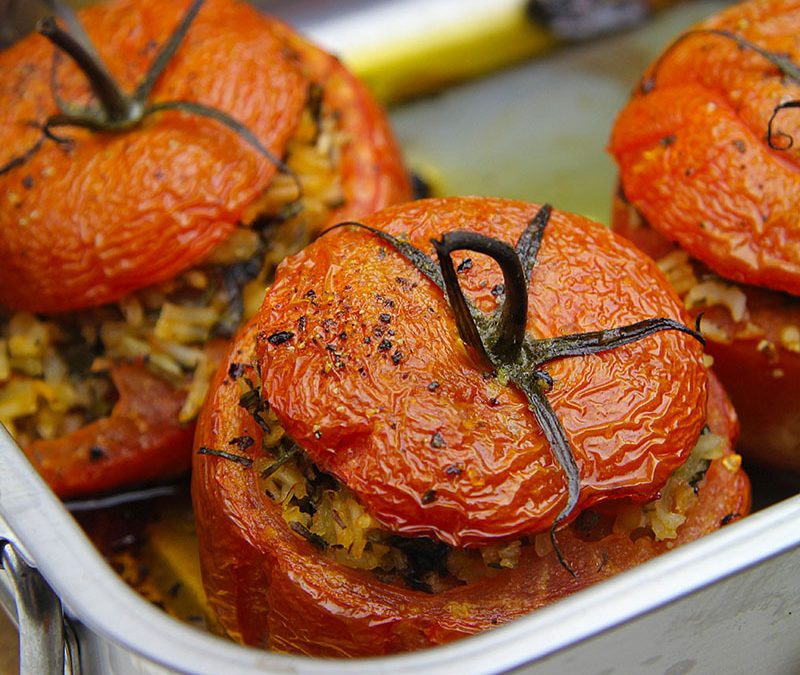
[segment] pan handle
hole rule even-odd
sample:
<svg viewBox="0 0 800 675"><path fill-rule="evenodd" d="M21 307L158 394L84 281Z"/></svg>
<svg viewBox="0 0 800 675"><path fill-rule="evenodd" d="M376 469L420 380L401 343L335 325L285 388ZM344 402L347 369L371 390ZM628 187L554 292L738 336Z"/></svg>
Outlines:
<svg viewBox="0 0 800 675"><path fill-rule="evenodd" d="M17 625L19 634L20 673L61 673L76 675L80 673L79 651L76 636L63 613L60 600L37 569L28 563L17 545L7 538L0 538L0 570L6 573L0 576L0 605Z"/></svg>

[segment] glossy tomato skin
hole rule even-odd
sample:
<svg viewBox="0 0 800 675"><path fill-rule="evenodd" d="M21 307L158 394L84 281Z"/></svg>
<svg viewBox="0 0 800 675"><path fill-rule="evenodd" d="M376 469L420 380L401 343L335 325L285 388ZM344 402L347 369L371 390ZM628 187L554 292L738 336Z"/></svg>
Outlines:
<svg viewBox="0 0 800 675"><path fill-rule="evenodd" d="M389 246L363 230L339 230L319 240L282 264L258 317L262 337L259 350L264 395L286 430L320 468L335 475L356 493L368 511L391 531L408 535L427 535L460 547L547 529L566 502L565 479L522 394L463 345L443 293ZM548 396L572 443L581 475L580 509L611 498L652 499L693 446L703 425L706 375L700 345L691 337L671 330L605 354L554 361L545 368L556 382ZM548 225L531 280L527 331L533 336L548 337L621 326L659 315L685 321L680 304L653 263L595 223L555 211ZM403 238L431 253L430 239L455 229L479 231L513 244L539 206L504 200L455 198L415 202L385 210L365 220L368 225ZM502 273L485 258L473 254L459 275L463 288L485 312L497 309ZM268 336L292 332L293 339L273 345Z"/></svg>
<svg viewBox="0 0 800 675"><path fill-rule="evenodd" d="M689 311L694 318L703 312L706 322L711 321L721 328L722 338L710 334L705 350L713 359L713 368L729 395L740 419L741 431L738 447L750 459L764 465L800 473L800 379L800 343L787 341L788 331L800 329L800 298L762 288L739 284L735 287L746 297L746 314L740 321L735 321L726 307L699 304ZM676 246L648 224L621 196L615 199L612 219L614 230L631 241L656 260L676 250Z"/></svg>
<svg viewBox="0 0 800 675"><path fill-rule="evenodd" d="M784 110L775 120L773 144L785 148L788 136L795 138L795 149L772 149L767 142L768 123L777 104L800 98L800 82L784 76L765 57L722 36L696 32L680 40L657 61L643 78L646 92L638 91L617 118L608 148L617 160L625 196L659 232L725 278L800 295L800 156L796 150L800 132L800 114L795 110ZM760 47L799 63L800 4L795 0L764 0L737 4L700 25L700 29L726 30Z"/></svg>
<svg viewBox="0 0 800 675"><path fill-rule="evenodd" d="M275 173L277 167L230 130L207 118L176 112L161 112L126 134L93 133L70 127L58 131L72 140L69 149L47 141L29 160L0 177L0 190L11 203L0 208L0 255L5 262L0 271L0 306L49 313L117 301L129 291L172 278L201 260L216 245L227 238ZM284 25L261 15L245 2L210 0L203 5L178 52L152 91L152 102L186 99L221 109L246 126L279 159L301 116L310 79L329 86L326 97L343 112L344 130L351 139L345 153L343 185L356 214L410 197L409 184L396 146L382 113L355 79L348 75L336 60L292 35ZM123 89L130 92L143 77L158 47L168 38L188 5L188 1L169 3L118 0L82 11L81 21ZM5 139L0 164L24 153L42 133L26 123L43 120L58 111L49 85L53 48L46 39L35 34L1 54L0 137ZM65 57L57 69L58 94L66 101L91 102L86 79Z"/></svg>
<svg viewBox="0 0 800 675"><path fill-rule="evenodd" d="M560 531L558 537L563 553L578 576L572 577L551 553L539 559L531 546L526 547L518 566L477 582L433 595L381 583L370 573L350 569L329 561L318 549L292 532L281 517L281 509L263 495L256 472L230 461L206 455L194 455L193 498L200 538L200 553L207 596L227 633L237 641L280 651L322 656L377 656L441 644L488 629L511 620L709 532L735 517L746 515L750 506L750 485L743 471L726 468L722 460L713 461L699 493L699 500L673 542L656 542L647 536L634 540L627 534L610 534L600 541L586 542L574 525ZM249 434L256 442L242 454L256 459L262 433L252 419L238 404L239 384L227 375L231 364L250 364L255 358L257 327L253 323L241 333L217 379L198 427L196 446L224 447L231 438ZM736 417L721 387L712 375L709 384L708 423L712 431L725 439L725 456L730 455L737 430ZM244 376L253 376L252 366L247 366Z"/></svg>
<svg viewBox="0 0 800 675"><path fill-rule="evenodd" d="M227 236L275 174L275 167L228 130L209 120L176 113L161 113L127 134L93 134L70 128L63 131L75 142L70 153L48 141L28 162L0 177L0 190L9 201L0 208L0 307L54 312L117 300L130 290L168 279L195 263ZM341 147L340 178L344 201L330 216L330 222L356 217L411 197L410 181L386 116L365 88L338 60L297 36L284 24L256 13L247 3L207 0L186 39L154 90L154 101L185 98L221 108L247 125L278 158L295 130L312 81L323 88L324 104L336 112L345 141ZM135 425L120 411L67 437L35 443L25 451L60 496L71 498L188 470L194 423L179 424L177 418L185 393L163 381L135 400L139 408ZM82 11L80 19L124 89L131 90L150 65L155 46L165 41L189 3L161 3L120 0ZM0 56L0 99L10 103L0 109L0 135L9 158L25 150L37 137L20 119L43 119L55 110L49 83L52 48L42 36L31 36ZM58 71L61 98L88 100L84 78L65 58ZM106 449L101 460L89 458L93 447ZM233 42L237 59L230 58Z"/></svg>

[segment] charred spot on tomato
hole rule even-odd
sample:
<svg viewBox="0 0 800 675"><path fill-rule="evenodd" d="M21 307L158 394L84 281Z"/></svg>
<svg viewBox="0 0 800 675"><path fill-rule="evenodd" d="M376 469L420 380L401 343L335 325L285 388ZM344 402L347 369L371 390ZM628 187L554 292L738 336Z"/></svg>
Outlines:
<svg viewBox="0 0 800 675"><path fill-rule="evenodd" d="M234 362L229 365L228 374L231 379L235 380L242 376L246 369L246 364Z"/></svg>
<svg viewBox="0 0 800 675"><path fill-rule="evenodd" d="M722 526L728 525L730 523L741 518L741 514L737 512L732 513L728 513L721 519L720 524Z"/></svg>
<svg viewBox="0 0 800 675"><path fill-rule="evenodd" d="M463 273L473 268L473 262L471 258L467 257L457 266L456 271L458 273Z"/></svg>
<svg viewBox="0 0 800 675"><path fill-rule="evenodd" d="M596 510L586 509L579 514L575 521L574 526L576 532L583 541L600 541L612 533L615 517L609 514L602 514Z"/></svg>
<svg viewBox="0 0 800 675"><path fill-rule="evenodd" d="M228 442L229 445L233 445L239 447L243 451L247 449L253 445L255 441L253 437L248 435L243 435L230 439Z"/></svg>
<svg viewBox="0 0 800 675"><path fill-rule="evenodd" d="M421 503L425 505L430 504L436 501L437 495L437 491L434 489L429 489L423 494L421 499Z"/></svg>
<svg viewBox="0 0 800 675"><path fill-rule="evenodd" d="M89 449L89 462L94 463L100 461L107 458L107 453L103 447L96 445L92 445Z"/></svg>

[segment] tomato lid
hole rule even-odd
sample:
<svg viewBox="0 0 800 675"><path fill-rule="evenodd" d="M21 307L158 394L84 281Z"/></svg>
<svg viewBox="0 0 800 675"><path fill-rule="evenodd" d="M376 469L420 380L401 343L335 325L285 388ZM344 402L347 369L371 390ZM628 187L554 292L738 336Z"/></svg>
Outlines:
<svg viewBox="0 0 800 675"><path fill-rule="evenodd" d="M796 1L770 0L737 4L681 36L649 70L631 101L620 113L612 132L609 149L617 160L625 196L656 229L725 278L800 294L800 56L800 3Z"/></svg>
<svg viewBox="0 0 800 675"><path fill-rule="evenodd" d="M94 132L68 125L49 129L61 142L43 138L42 124L59 111L55 96L70 105L100 107L83 72L41 35L32 35L0 55L0 140L0 167L20 157L22 161L0 174L0 259L0 306L37 311L68 310L112 301L137 288L169 279L203 258L217 244L229 236L247 208L265 188L278 167L241 135L213 118L176 110L163 110L148 116L139 125L121 133ZM187 101L223 112L250 131L267 152L280 158L305 106L307 84L293 51L286 46L277 24L243 2L209 0L201 5L178 48L153 86L147 104ZM156 56L187 14L188 2L171 3L118 0L82 10L79 20L123 93L135 91ZM26 155L39 139L41 147Z"/></svg>
<svg viewBox="0 0 800 675"><path fill-rule="evenodd" d="M327 234L280 266L259 316L259 349L263 394L287 432L322 470L332 473L353 490L369 512L390 530L403 535L428 535L458 546L545 530L562 514L569 497L568 480L523 391L512 380L513 369L498 368L461 340L453 312L441 288L382 237L359 228L342 228ZM608 499L650 500L692 449L705 421L706 377L700 345L690 336L671 329L602 353L559 358L542 365L541 381L553 380L545 396L562 425L580 475L577 509ZM545 227L528 288L526 339L546 338L619 327L659 317L683 321L682 306L652 262L605 228L584 218L554 211ZM479 232L513 245L541 209L536 205L497 199L453 198L420 201L384 210L362 222L431 254L431 240L454 230ZM454 269L462 288L481 314L495 312L510 293L496 264L482 254L454 253Z"/></svg>

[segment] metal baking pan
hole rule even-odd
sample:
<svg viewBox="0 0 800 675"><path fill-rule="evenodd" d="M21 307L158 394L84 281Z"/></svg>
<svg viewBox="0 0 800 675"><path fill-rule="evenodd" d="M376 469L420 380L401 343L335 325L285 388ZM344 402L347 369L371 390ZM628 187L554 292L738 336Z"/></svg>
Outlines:
<svg viewBox="0 0 800 675"><path fill-rule="evenodd" d="M651 673L678 675L689 673L798 673L800 665L800 496L785 497L798 486L778 487L774 476L754 474L758 510L748 518L512 623L443 647L379 659L329 660L283 655L242 647L170 618L132 591L103 560L80 527L39 478L9 436L0 427L0 539L1 543L0 604L21 627L23 672L138 673L482 673ZM636 30L565 48L427 98L393 107L391 117L412 167L430 179L438 193L478 193L545 201L607 221L615 169L603 151L611 122L646 63L682 28L721 6L723 2L693 2L664 12ZM336 52L344 50L318 9L325 3L269 3ZM368 57L350 53L355 70L367 71ZM364 2L344 3L361 22ZM408 92L388 87L384 98ZM337 17L340 29L350 15Z"/></svg>

